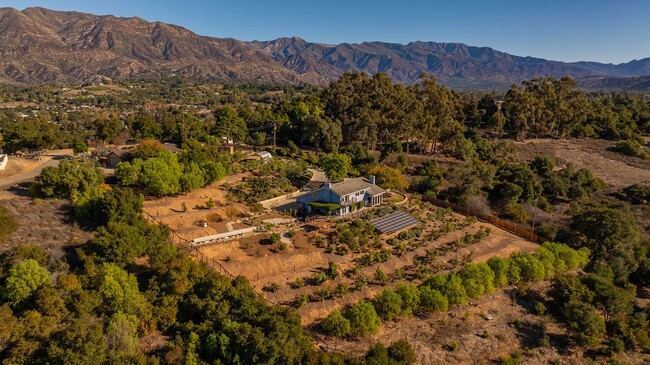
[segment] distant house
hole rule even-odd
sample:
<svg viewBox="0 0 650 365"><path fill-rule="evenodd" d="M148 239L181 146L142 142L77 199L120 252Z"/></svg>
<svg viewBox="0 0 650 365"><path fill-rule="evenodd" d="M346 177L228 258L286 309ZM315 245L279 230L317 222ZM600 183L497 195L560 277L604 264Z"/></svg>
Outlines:
<svg viewBox="0 0 650 365"><path fill-rule="evenodd" d="M269 160L273 157L271 153L267 151L262 151L253 154L247 157L246 160L262 160L267 161Z"/></svg>
<svg viewBox="0 0 650 365"><path fill-rule="evenodd" d="M309 213L318 213L328 215L332 214L339 215L344 215L363 208L377 206L383 202L383 196L386 191L375 184L375 177L371 176L367 179L362 177L358 178L347 179L342 182L336 183L324 183L321 188L300 196L296 198L296 202L300 204ZM331 211L323 211L323 209L329 210L332 207Z"/></svg>
<svg viewBox="0 0 650 365"><path fill-rule="evenodd" d="M115 167L121 162L131 159L132 155L130 150L111 150L106 156L106 162L108 167Z"/></svg>

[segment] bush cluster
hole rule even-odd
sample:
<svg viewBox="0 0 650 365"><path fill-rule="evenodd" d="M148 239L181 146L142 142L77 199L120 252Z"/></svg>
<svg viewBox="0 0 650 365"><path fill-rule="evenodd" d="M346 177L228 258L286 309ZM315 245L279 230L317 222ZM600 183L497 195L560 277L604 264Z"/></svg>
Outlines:
<svg viewBox="0 0 650 365"><path fill-rule="evenodd" d="M558 274L575 270L587 264L589 253L587 249L575 250L563 244L546 242L533 254L518 252L507 258L493 257L486 263L477 264L469 263L456 272L445 275L438 274L431 276L418 286L411 284L399 283L394 289L386 288L370 302L363 300L344 311L334 311L321 322L324 333L338 337L361 336L376 333L382 321L389 321L399 317L407 317L418 311L447 311L450 305L462 305L507 285L515 285L520 283L540 281Z"/></svg>

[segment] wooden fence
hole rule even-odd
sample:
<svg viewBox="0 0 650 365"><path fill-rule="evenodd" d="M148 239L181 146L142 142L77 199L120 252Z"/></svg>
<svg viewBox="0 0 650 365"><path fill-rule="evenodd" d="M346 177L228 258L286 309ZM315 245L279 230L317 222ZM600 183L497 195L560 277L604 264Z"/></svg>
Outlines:
<svg viewBox="0 0 650 365"><path fill-rule="evenodd" d="M494 225L509 232L528 240L539 243L543 243L549 240L544 237L540 236L529 230L516 225L493 216L481 213L477 210L465 207L425 195L422 195L422 200L427 201L437 206L446 207L463 214L473 216L480 220Z"/></svg>

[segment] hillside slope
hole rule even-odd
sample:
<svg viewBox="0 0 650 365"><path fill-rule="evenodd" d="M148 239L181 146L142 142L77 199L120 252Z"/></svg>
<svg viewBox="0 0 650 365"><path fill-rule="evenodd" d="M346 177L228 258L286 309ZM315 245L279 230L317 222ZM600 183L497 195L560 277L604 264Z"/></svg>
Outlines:
<svg viewBox="0 0 650 365"><path fill-rule="evenodd" d="M370 73L385 72L398 83L409 84L415 82L422 73L433 74L446 85L470 88L507 87L511 84L538 76L569 77L642 76L650 75L650 58L619 65L603 64L592 62L567 63L536 58L515 56L486 47L475 47L457 43L413 42L405 45L379 42L331 45L308 42L299 38L282 38L271 41L246 42L233 39L200 36L182 27L158 22L149 22L137 17L125 18L31 8L20 11L10 8L0 8L0 81L30 84L39 83L77 83L93 81L100 77L119 79L133 78L137 79L176 76L206 79L325 84L349 70Z"/></svg>

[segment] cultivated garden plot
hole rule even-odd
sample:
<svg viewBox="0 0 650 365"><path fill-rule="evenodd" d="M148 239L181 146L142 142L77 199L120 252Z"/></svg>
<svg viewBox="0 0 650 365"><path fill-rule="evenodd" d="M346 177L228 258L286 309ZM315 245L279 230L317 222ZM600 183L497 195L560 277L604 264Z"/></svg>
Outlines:
<svg viewBox="0 0 650 365"><path fill-rule="evenodd" d="M189 240L254 226L261 224L262 220L284 217L280 212L265 211L259 202L293 192L308 180L310 173L304 165L288 160L274 160L266 163L258 161L247 161L238 167L239 172L227 176L218 182L183 194L147 200L144 205L144 212L159 222L166 224L184 239Z"/></svg>
<svg viewBox="0 0 650 365"><path fill-rule="evenodd" d="M451 212L424 202L411 200L403 209L409 211L423 222L418 227L387 237L380 236L368 222L370 217L386 214L399 208L388 206L373 210L364 218L349 218L334 222L322 221L291 227L276 226L266 234L228 242L207 245L199 249L210 259L215 259L234 275L245 275L254 287L272 302L297 307L304 324L310 324L326 316L334 309L353 303L365 297L372 297L384 287L392 287L398 282L418 282L434 273L449 271L467 262L482 262L493 256L508 256L515 251L532 251L538 246L493 226Z"/></svg>

